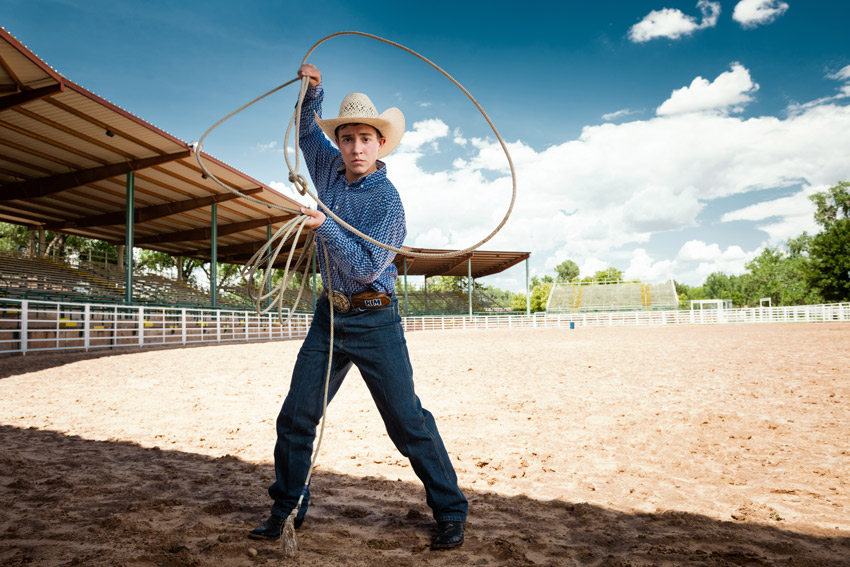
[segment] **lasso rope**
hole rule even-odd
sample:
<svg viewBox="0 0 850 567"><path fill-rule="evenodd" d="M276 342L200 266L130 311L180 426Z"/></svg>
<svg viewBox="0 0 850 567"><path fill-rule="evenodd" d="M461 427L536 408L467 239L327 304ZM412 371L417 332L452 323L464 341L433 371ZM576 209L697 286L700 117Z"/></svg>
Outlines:
<svg viewBox="0 0 850 567"><path fill-rule="evenodd" d="M254 276L259 268L266 266L259 290L252 298L259 313L265 313L277 306L279 320L282 325L283 296L290 282L306 259L304 273L295 302L286 319L287 324L295 312L310 270L309 260L316 248L315 235L310 231L300 254L290 273L290 268L303 228L311 217L299 214L301 210L254 198L223 182L208 170L202 159L202 144L208 135L223 122L259 101L297 81L295 78L254 99L221 119L208 129L194 146L196 159L203 172L217 184L240 197L257 204L295 214L294 218L284 224L246 264L242 274L251 295L254 284ZM300 139L300 122L302 105L309 83L309 77L302 77L299 95L295 110L286 130L283 151L289 174L289 180L301 195L308 195L332 218L343 227L367 241L397 254L417 258L450 258L464 255L478 248L497 234L508 220L516 200L516 173L507 146L492 121L478 102L462 85L438 65L416 52L395 42L368 33L345 31L326 36L311 47L302 59L302 66L319 45L333 38L348 35L367 37L396 47L426 62L448 79L464 93L477 108L493 131L504 152L510 167L512 182L512 193L509 207L498 226L481 241L465 249L446 253L428 253L402 249L377 241L353 227L338 216L311 191L305 178L298 173L298 153L296 148L294 168L290 162L288 152L288 139L294 123L296 141ZM302 492L295 507L287 518L281 536L281 545L286 556L293 557L297 549L293 522L299 512L317 460L325 428L329 382L333 365L334 323L334 307L330 304L330 349L324 386L323 403L320 431ZM278 292L261 292L268 285L271 269L284 245L292 238L292 243ZM330 272L327 276L329 300L333 290ZM329 265L327 248L323 246L325 265ZM280 242L271 254L272 243L279 238Z"/></svg>

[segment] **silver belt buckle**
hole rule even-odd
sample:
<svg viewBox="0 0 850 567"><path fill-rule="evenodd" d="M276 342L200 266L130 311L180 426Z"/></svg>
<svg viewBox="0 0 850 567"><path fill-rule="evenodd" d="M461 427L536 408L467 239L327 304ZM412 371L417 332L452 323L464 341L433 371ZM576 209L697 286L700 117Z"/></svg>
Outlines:
<svg viewBox="0 0 850 567"><path fill-rule="evenodd" d="M349 311L351 307L350 301L346 295L336 291L332 291L330 295L331 302L335 310L340 313L345 313Z"/></svg>

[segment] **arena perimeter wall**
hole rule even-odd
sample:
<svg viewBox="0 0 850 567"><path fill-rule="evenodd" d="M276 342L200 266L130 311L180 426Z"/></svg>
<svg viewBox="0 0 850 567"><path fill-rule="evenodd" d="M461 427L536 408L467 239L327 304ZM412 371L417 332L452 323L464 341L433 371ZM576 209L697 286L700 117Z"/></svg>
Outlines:
<svg viewBox="0 0 850 567"><path fill-rule="evenodd" d="M85 350L151 346L205 344L248 341L294 339L305 337L312 315L297 314L281 325L277 313L261 314L239 310L181 308L0 299L0 355L53 351ZM599 327L611 326L831 322L850 322L850 303L799 306L663 311L595 312L591 313L469 316L419 316L402 318L405 332L468 329L509 329Z"/></svg>

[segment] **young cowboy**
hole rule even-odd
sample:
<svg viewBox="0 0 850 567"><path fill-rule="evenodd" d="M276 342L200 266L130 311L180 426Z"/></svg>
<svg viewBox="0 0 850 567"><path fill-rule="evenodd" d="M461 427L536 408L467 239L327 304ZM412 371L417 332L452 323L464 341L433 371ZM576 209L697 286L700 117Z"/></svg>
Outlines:
<svg viewBox="0 0 850 567"><path fill-rule="evenodd" d="M305 486L316 429L322 413L322 394L328 362L330 331L329 309L334 309L333 367L328 390L328 401L332 399L352 365L357 366L375 402L390 437L425 486L427 502L438 525L432 549L455 548L463 543L468 504L457 483L457 478L431 413L423 408L414 390L411 366L394 293L397 270L392 262L396 254L357 237L319 210L301 209L312 218L305 224L317 235L319 266L325 290L316 305L313 322L298 355L289 390L277 420L277 438L274 453L276 479L268 491L274 501L268 521L248 534L253 539L279 539L285 521L304 492L304 501L295 519L296 529L302 525L309 503L309 489ZM320 119L323 96L320 71L307 63L298 70L299 77L309 77L309 86L302 105L300 143L307 167L322 202L349 224L379 242L400 248L406 234L404 210L399 195L387 177L385 164L380 160L398 145L404 130L404 116L394 107L379 115L369 98L359 93L348 94L341 105L338 119ZM325 266L325 251L330 263Z"/></svg>

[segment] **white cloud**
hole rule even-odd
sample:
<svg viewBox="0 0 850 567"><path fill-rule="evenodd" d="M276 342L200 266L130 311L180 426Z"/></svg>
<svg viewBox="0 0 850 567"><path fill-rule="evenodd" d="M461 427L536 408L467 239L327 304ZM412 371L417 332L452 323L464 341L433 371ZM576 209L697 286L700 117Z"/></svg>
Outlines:
<svg viewBox="0 0 850 567"><path fill-rule="evenodd" d="M812 108L843 99L850 98L850 64L836 72L827 74L827 78L846 82L840 88L838 93L834 95L820 98L813 101L802 103L793 103L789 105L788 110L789 114L798 114L804 110Z"/></svg>
<svg viewBox="0 0 850 567"><path fill-rule="evenodd" d="M827 77L833 79L845 81L850 81L850 65L845 66L845 67L834 73L828 74Z"/></svg>
<svg viewBox="0 0 850 567"><path fill-rule="evenodd" d="M413 129L405 132L400 143L399 151L416 151L421 149L423 145L429 144L436 150L435 143L441 138L446 137L449 133L449 127L442 121L438 119L430 119L414 123Z"/></svg>
<svg viewBox="0 0 850 567"><path fill-rule="evenodd" d="M783 120L771 117L744 119L714 114L685 114L657 117L650 120L585 127L580 138L538 151L517 141L509 146L518 174L518 195L512 218L485 249L534 250L536 262L544 262L552 255L574 259L581 267L593 259L611 258L611 251L647 242L653 234L699 225L699 213L707 202L722 197L803 183L815 186L831 186L836 180L850 177L850 168L844 148L850 147L850 107L831 105L813 108ZM473 140L472 156L458 159L445 171L425 172L418 164L421 151L399 151L388 158L391 178L402 193L408 213L409 234L417 246L465 248L487 235L502 219L510 199L510 178L503 173L493 180L483 174L489 171L506 172L505 156L496 141ZM740 220L759 223L771 242L794 235L785 235L804 214L791 208L776 207L770 217L758 218L752 213L728 213L723 221ZM742 261L732 267L741 269Z"/></svg>
<svg viewBox="0 0 850 567"><path fill-rule="evenodd" d="M753 28L760 25L769 24L782 15L788 10L789 6L787 2L776 0L741 0L735 7L733 13L733 20L740 23L743 28Z"/></svg>
<svg viewBox="0 0 850 567"><path fill-rule="evenodd" d="M740 275L746 271L745 265L761 253L762 247L746 253L740 246L732 245L723 250L716 243L708 244L702 241L693 240L685 243L680 250L676 258L679 263L698 263L694 272L698 278L677 277L677 281L686 281L686 278L691 280L700 282L709 275L716 272L722 272L728 275Z"/></svg>
<svg viewBox="0 0 850 567"><path fill-rule="evenodd" d="M295 190L294 186L290 183L275 181L271 181L268 185L273 189L282 194L296 201L297 202L312 208L316 207L315 201L308 195L302 195Z"/></svg>
<svg viewBox="0 0 850 567"><path fill-rule="evenodd" d="M744 104L753 100L751 95L759 89L759 85L753 82L749 72L741 63L733 63L730 70L719 75L714 81L710 82L702 77L696 77L689 85L673 91L672 96L659 106L656 113L660 116L694 112L714 111L726 114L742 112Z"/></svg>
<svg viewBox="0 0 850 567"><path fill-rule="evenodd" d="M531 273L547 273L565 257L576 261L585 277L612 265L621 269L628 263L628 275L651 281L671 278L697 286L713 271L739 275L764 246L775 246L806 230L813 232L808 194L850 177L846 148L850 147L850 105L814 104L782 118L771 116L745 118L721 112L664 113L649 119L586 126L579 137L541 150L517 140L508 144L517 173L517 200L507 225L482 249L532 251ZM469 138L465 146L452 143L460 134L439 120L418 122L398 150L387 158L390 178L402 194L407 214L409 246L462 249L481 241L503 218L511 198L511 182L504 151L494 139ZM711 227L749 233L748 248L713 244L697 235L706 221L700 216L710 202L754 191L776 191L762 203L731 210ZM680 252L672 257L648 257L651 245L676 243L677 231L687 228L689 237L672 246ZM422 163L435 151L452 163L435 172L432 159L426 171ZM797 186L790 196L776 198L776 192ZM490 285L509 285L498 277L491 278ZM724 92L746 91L741 87Z"/></svg>
<svg viewBox="0 0 850 567"><path fill-rule="evenodd" d="M461 146L467 146L468 141L462 134L460 128L455 128L453 132L453 142Z"/></svg>
<svg viewBox="0 0 850 567"><path fill-rule="evenodd" d="M692 187L665 187L650 185L634 193L625 203L623 219L626 226L636 232L657 232L669 230L673 230L696 225L696 216L704 206L699 202L697 190ZM659 207L659 203L664 203L664 207Z"/></svg>
<svg viewBox="0 0 850 567"><path fill-rule="evenodd" d="M816 192L828 190L828 185L814 187L808 186L793 195L760 203L725 213L721 218L721 222L746 221L767 221L757 225L757 228L768 234L767 245L775 247L784 244L790 238L798 236L804 231L811 233L818 232L818 227L814 220L814 206L807 196Z"/></svg>
<svg viewBox="0 0 850 567"><path fill-rule="evenodd" d="M633 115L639 112L634 110L628 109L622 109L611 113L603 114L602 118L607 121L611 121Z"/></svg>
<svg viewBox="0 0 850 567"><path fill-rule="evenodd" d="M677 274L677 263L672 260L666 260L656 261L648 255L645 249L638 248L633 251L629 266L624 271L624 279L636 279L645 282L661 282L679 278Z"/></svg>
<svg viewBox="0 0 850 567"><path fill-rule="evenodd" d="M604 261L592 257L587 259L579 266L581 278L592 276L598 272L606 269L611 266Z"/></svg>
<svg viewBox="0 0 850 567"><path fill-rule="evenodd" d="M649 41L656 38L662 38L677 39L683 36L689 35L695 31L715 26L721 10L720 2L705 0L699 0L697 5L702 15L702 21L698 23L696 18L685 14L680 10L667 8L652 11L639 22L631 27L629 31L629 38L634 42L640 43Z"/></svg>
<svg viewBox="0 0 850 567"><path fill-rule="evenodd" d="M278 141L272 141L266 144L257 144L254 149L261 152L265 152L269 151L282 153L283 152L282 148L278 148Z"/></svg>

